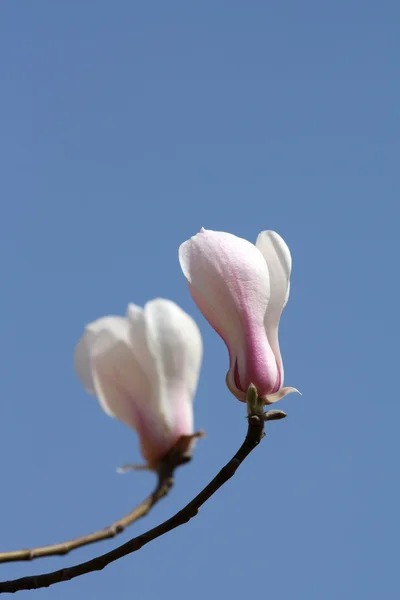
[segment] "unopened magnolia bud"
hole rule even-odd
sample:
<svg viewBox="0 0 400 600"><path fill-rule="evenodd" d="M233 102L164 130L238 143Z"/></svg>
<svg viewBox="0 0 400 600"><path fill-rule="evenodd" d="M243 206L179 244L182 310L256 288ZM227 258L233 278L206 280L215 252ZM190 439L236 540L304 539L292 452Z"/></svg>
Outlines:
<svg viewBox="0 0 400 600"><path fill-rule="evenodd" d="M289 296L291 268L292 264L290 251L282 237L274 231L265 230L260 233L255 244L229 233L201 228L201 232L182 243L179 249L179 262L190 287L193 299L210 324L225 342L229 355L229 368L226 378L227 387L237 399L243 402L249 402L247 395L249 384L253 383L264 404L270 404L293 392L295 388L283 387L284 374L278 339L278 331L281 314ZM254 411L262 417L263 412L256 406Z"/></svg>

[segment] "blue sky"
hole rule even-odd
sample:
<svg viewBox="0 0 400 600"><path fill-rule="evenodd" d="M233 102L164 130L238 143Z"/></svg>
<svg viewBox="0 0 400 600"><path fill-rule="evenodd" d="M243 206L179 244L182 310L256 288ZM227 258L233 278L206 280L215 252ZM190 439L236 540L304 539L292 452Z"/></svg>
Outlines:
<svg viewBox="0 0 400 600"><path fill-rule="evenodd" d="M394 0L368 4L360 0L267 2L106 1L5 0L0 4L1 110L0 144L2 216L0 221L1 305L0 449L2 472L0 550L52 543L97 529L129 511L154 485L151 474L116 475L115 467L139 459L136 434L105 415L81 387L73 371L73 349L86 323L103 315L123 313L128 302L142 304L158 295L175 300L197 320L204 338L205 355L196 404L196 425L209 433L199 444L193 462L178 472L176 489L147 519L120 536L121 542L172 515L207 483L241 443L246 429L245 408L226 390L227 350L193 305L177 260L178 245L203 227L231 232L254 241L262 229L275 229L285 238L293 254L292 293L281 323L281 341L287 384L301 389L303 396L290 396L281 403L290 418L269 425L267 436L233 479L208 502L193 521L101 572L30 594L37 599L129 599L226 597L235 600L251 593L276 600L298 599L317 600L397 598L399 480L398 311L400 83L398 78L400 7ZM64 557L0 567L1 580L69 565L115 547L115 540Z"/></svg>

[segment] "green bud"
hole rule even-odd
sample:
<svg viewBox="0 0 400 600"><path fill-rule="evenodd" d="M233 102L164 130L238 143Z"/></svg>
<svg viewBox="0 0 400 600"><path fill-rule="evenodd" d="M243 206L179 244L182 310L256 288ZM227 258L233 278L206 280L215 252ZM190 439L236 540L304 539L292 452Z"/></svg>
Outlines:
<svg viewBox="0 0 400 600"><path fill-rule="evenodd" d="M264 421L277 420L283 419L283 418L287 417L287 415L284 411L280 410L271 410L264 413Z"/></svg>
<svg viewBox="0 0 400 600"><path fill-rule="evenodd" d="M254 384L250 384L249 388L248 388L246 396L247 408L248 416L256 415L261 416L263 415L264 406L264 402L258 395L257 390Z"/></svg>

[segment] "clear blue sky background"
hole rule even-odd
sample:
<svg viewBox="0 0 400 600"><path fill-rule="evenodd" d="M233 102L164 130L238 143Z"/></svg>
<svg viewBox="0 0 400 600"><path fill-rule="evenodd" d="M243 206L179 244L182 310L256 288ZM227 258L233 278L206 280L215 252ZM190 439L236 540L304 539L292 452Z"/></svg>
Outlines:
<svg viewBox="0 0 400 600"><path fill-rule="evenodd" d="M393 0L369 3L361 1L168 1L2 0L0 7L1 97L0 181L1 201L0 244L1 278L0 360L1 550L51 543L97 529L129 511L154 485L151 474L116 475L116 466L139 459L135 433L103 414L95 400L83 391L73 371L73 349L86 323L106 314L121 314L130 300L141 305L157 295L173 299L197 319L204 337L205 356L196 404L196 424L209 434L199 445L192 464L178 471L176 490L143 521L115 540L64 557L0 567L1 580L69 565L104 551L172 515L199 491L239 446L246 430L245 408L226 390L227 350L193 305L177 260L178 245L203 227L231 232L254 241L262 229L275 229L285 238L293 253L292 293L281 324L281 343L286 369L286 384L299 388L304 396L290 396L281 403L290 418L268 426L268 435L235 476L190 523L101 572L30 595L39 599L199 599L225 597L234 600L250 595L278 600L297 599L317 600L398 598L399 509L399 282L399 45L400 5Z"/></svg>

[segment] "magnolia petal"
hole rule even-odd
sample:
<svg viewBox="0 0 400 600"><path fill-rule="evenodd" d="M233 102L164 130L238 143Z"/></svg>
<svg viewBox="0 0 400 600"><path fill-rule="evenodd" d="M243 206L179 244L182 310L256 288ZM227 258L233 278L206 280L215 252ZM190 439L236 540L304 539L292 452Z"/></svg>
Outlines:
<svg viewBox="0 0 400 600"><path fill-rule="evenodd" d="M287 395L295 392L301 395L301 392L295 388L291 387L284 387L286 388L281 388L277 393L271 394L262 397L266 405L272 404L280 400Z"/></svg>
<svg viewBox="0 0 400 600"><path fill-rule="evenodd" d="M246 399L247 393L237 388L236 383L235 385L233 370L231 369L230 368L226 375L226 384L230 392L239 400L246 403Z"/></svg>
<svg viewBox="0 0 400 600"><path fill-rule="evenodd" d="M74 362L75 372L88 393L95 395L94 384L92 374L91 354L93 343L101 331L114 330L118 331L127 327L125 318L118 316L108 316L99 319L87 325L84 332L75 349L74 358Z"/></svg>
<svg viewBox="0 0 400 600"><path fill-rule="evenodd" d="M182 269L191 287L191 292L199 308L227 344L231 361L229 379L237 393L245 391L252 381L261 392L272 391L279 385L279 376L277 364L265 332L264 320L270 296L268 267L259 250L248 241L228 233L204 230L181 245L179 251L179 258Z"/></svg>
<svg viewBox="0 0 400 600"><path fill-rule="evenodd" d="M158 393L159 387L159 378L157 366L155 359L148 345L146 320L145 315L145 309L130 302L127 309L127 320L129 324L129 337L131 346L137 360L146 374L151 384L152 389L151 402L155 403L158 408L159 397Z"/></svg>
<svg viewBox="0 0 400 600"><path fill-rule="evenodd" d="M147 303L144 310L146 327L147 344L157 369L159 387L158 394L161 410L167 422L175 441L182 435L190 436L193 432L193 412L192 405L197 386L202 357L202 342L199 330L193 319L172 301L163 299L156 299Z"/></svg>
<svg viewBox="0 0 400 600"><path fill-rule="evenodd" d="M139 413L140 407L146 400L150 393L150 386L146 375L134 355L130 346L129 335L129 325L124 318L124 326L120 330L112 329L100 331L93 342L91 352L92 374L96 396L106 413L115 417L130 427L137 430L142 420Z"/></svg>
<svg viewBox="0 0 400 600"><path fill-rule="evenodd" d="M235 356L231 353L233 352L234 344L228 342L229 332L225 330L223 325L217 314L198 291L188 282L189 291L195 303L203 315L209 323L220 336L225 343L229 353L231 366L226 375L226 383L228 388L234 396L242 402L246 402L246 392L237 387L234 378L234 372L232 367L235 363ZM236 347L240 347L238 343Z"/></svg>
<svg viewBox="0 0 400 600"><path fill-rule="evenodd" d="M136 358L129 343L129 333L127 333L128 342L117 338L113 332L108 331L100 333L93 346L92 356L93 376L97 397L104 408L108 407L108 412L137 431L140 442L141 453L152 469L157 462L171 447L169 430L157 403L154 399L152 383Z"/></svg>
<svg viewBox="0 0 400 600"><path fill-rule="evenodd" d="M219 255L219 236L228 236L235 239L239 239L232 235L206 230L202 227L200 232L182 244L179 249L179 259L182 270L189 284L189 288L192 296L202 313L212 326L224 340L229 350L241 343L237 338L239 333L231 326L236 319L236 312L230 299L229 278L225 276L225 271L229 270L229 265L219 265L220 260Z"/></svg>
<svg viewBox="0 0 400 600"><path fill-rule="evenodd" d="M277 361L281 377L281 385L283 385L284 375L283 364L280 352L278 336L278 332L280 317L288 299L290 287L290 277L292 264L290 251L283 239L276 232L267 230L260 233L256 242L256 246L262 254L267 264L270 278L270 299L268 307L265 317L265 327L268 339Z"/></svg>

